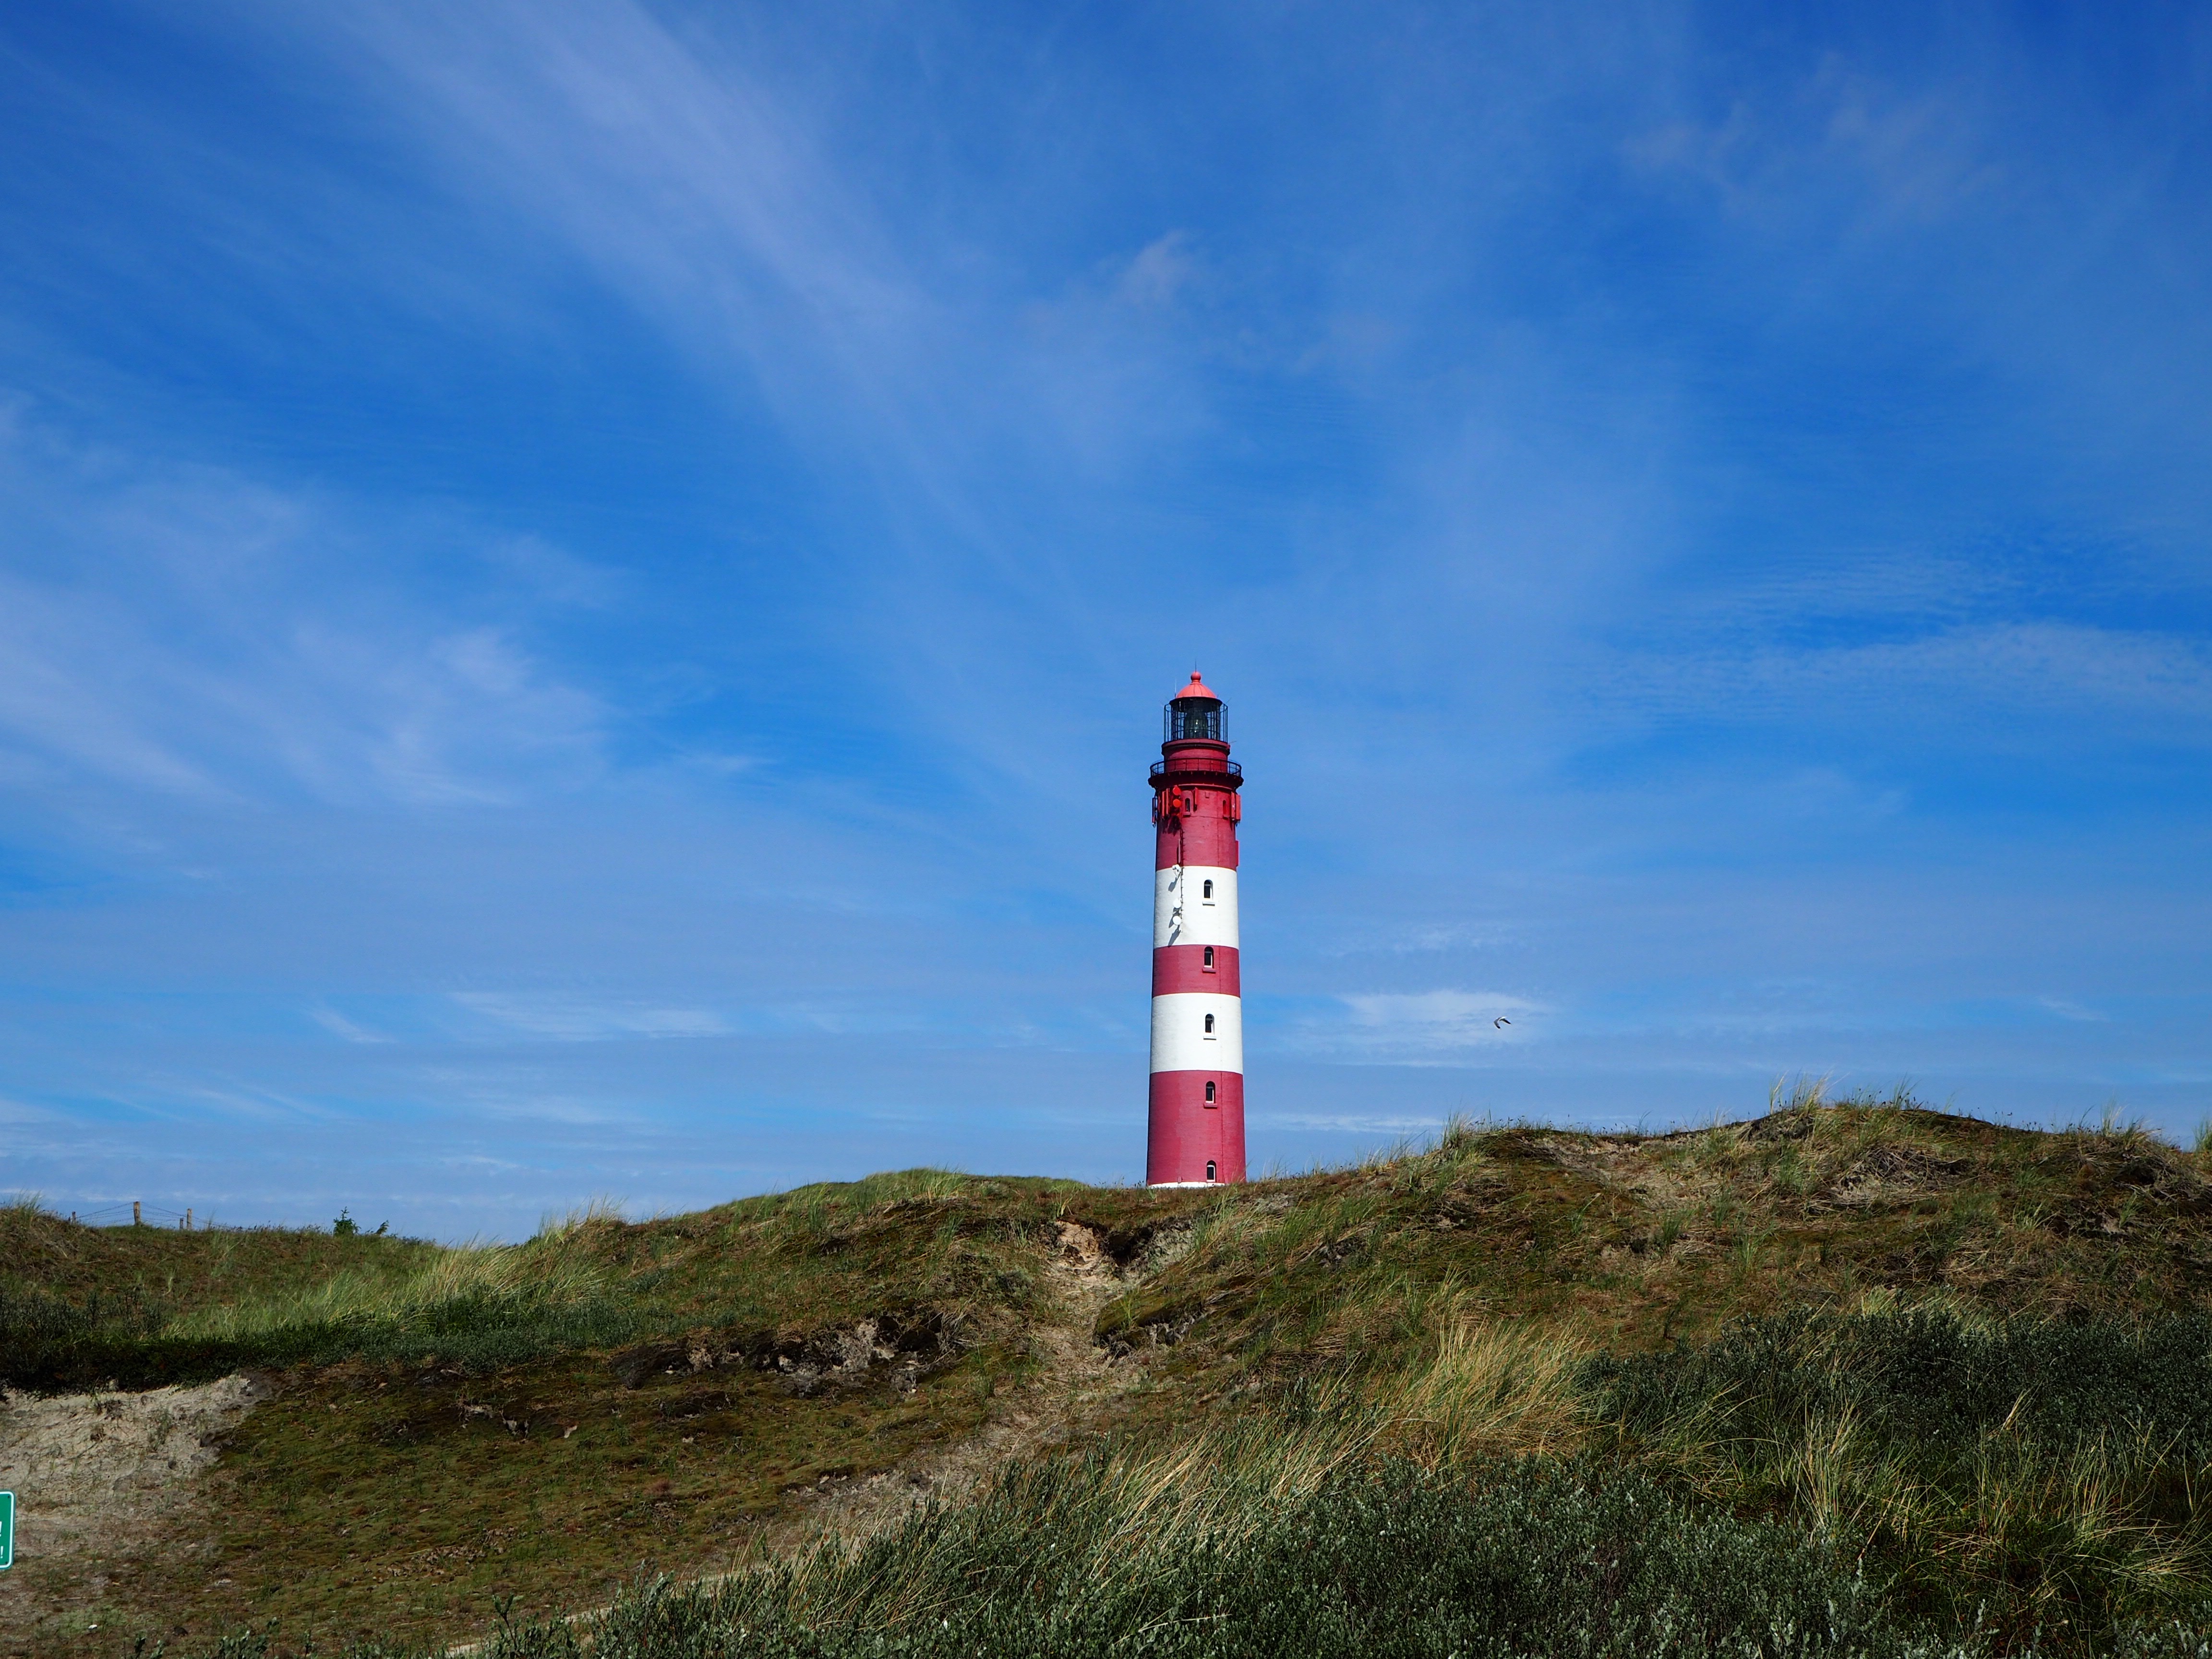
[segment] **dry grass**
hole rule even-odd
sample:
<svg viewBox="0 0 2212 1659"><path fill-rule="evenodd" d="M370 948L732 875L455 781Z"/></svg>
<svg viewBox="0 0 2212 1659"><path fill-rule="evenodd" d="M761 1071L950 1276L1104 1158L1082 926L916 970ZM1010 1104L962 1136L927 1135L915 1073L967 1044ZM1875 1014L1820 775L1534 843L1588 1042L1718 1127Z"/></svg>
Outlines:
<svg viewBox="0 0 2212 1659"><path fill-rule="evenodd" d="M1571 1330L1524 1322L1487 1322L1470 1311L1447 1317L1422 1360L1404 1370L1373 1377L1362 1392L1378 1424L1383 1444L1428 1468L1495 1455L1558 1455L1578 1449L1587 1437L1589 1413L1576 1378L1593 1352L1586 1338Z"/></svg>
<svg viewBox="0 0 2212 1659"><path fill-rule="evenodd" d="M360 1267L342 1268L312 1284L191 1309L167 1322L163 1333L178 1338L246 1341L295 1328L400 1321L441 1304L464 1300L525 1301L548 1305L572 1304L612 1292L619 1279L593 1245L592 1228L610 1225L609 1218L594 1211L567 1218L520 1245L472 1243L430 1249L400 1273Z"/></svg>
<svg viewBox="0 0 2212 1659"><path fill-rule="evenodd" d="M1445 1319L1426 1353L1390 1376L1325 1380L1263 1410L1212 1414L1189 1433L1143 1434L1109 1444L1089 1459L1086 1480L1071 1502L1061 1468L1050 1463L1006 1471L987 1501L1010 1509L1048 1508L1105 1571L1153 1572L1200 1548L1233 1548L1314 1496L1334 1478L1387 1455L1407 1456L1430 1470L1501 1455L1553 1453L1577 1444L1589 1419L1573 1382L1588 1349L1573 1337L1532 1327L1486 1325L1462 1313ZM837 1626L861 1619L902 1625L930 1616L957 1566L934 1552L970 1548L965 1532L918 1530L919 1546L887 1570L879 1560L865 1576L853 1571L862 1547L830 1536L816 1540L792 1564L793 1607L809 1620Z"/></svg>

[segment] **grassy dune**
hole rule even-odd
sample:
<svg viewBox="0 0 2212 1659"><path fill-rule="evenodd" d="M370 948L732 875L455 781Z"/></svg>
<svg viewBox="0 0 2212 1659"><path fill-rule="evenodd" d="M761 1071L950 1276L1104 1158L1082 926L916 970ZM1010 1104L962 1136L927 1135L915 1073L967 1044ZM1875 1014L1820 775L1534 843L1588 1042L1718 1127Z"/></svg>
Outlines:
<svg viewBox="0 0 2212 1659"><path fill-rule="evenodd" d="M101 1624L202 1650L228 1628L231 1650L368 1641L392 1652L486 1633L501 1654L1503 1652L1677 1653L2199 1652L2212 1617L2212 1539L2199 1505L2212 1445L2212 1188L2205 1159L2116 1124L2040 1134L1926 1111L1904 1098L1827 1103L1809 1091L1753 1121L1661 1137L1462 1125L1431 1148L1233 1190L1162 1193L909 1171L641 1224L580 1215L519 1246L451 1249L385 1238L85 1230L21 1209L0 1217L0 1259L34 1265L0 1286L0 1362L14 1387L140 1386L256 1368L276 1389L234 1434L208 1488L220 1525L198 1548L114 1564ZM879 1516L854 1542L809 1531L835 1493L974 1447L1019 1450L970 1496Z"/></svg>

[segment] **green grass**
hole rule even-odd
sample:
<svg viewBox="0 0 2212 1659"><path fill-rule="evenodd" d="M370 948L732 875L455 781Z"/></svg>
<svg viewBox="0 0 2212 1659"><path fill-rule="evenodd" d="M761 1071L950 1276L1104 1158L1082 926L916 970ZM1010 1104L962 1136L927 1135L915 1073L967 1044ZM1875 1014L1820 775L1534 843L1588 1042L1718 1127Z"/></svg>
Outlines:
<svg viewBox="0 0 2212 1659"><path fill-rule="evenodd" d="M605 1601L647 1560L673 1571L708 1571L732 1561L791 1492L879 1469L980 1421L994 1350L968 1353L907 1393L877 1382L814 1399L794 1395L759 1369L628 1371L618 1356L566 1356L471 1381L437 1373L393 1376L382 1367L341 1367L259 1407L235 1437L215 1483L216 1557L231 1586L202 1600L200 1572L146 1590L214 1622L275 1616L303 1631L416 1638L483 1622L502 1595L541 1614Z"/></svg>
<svg viewBox="0 0 2212 1659"><path fill-rule="evenodd" d="M2212 1534L2198 1500L2203 1473L2212 1460L2212 1321L2196 1314L2136 1321L1979 1317L1942 1305L1850 1314L1805 1310L1740 1323L1705 1346L1592 1363L1580 1378L1622 1455L1740 1511L1783 1513L1886 1568L1905 1601L1952 1625L1978 1617L1999 1632L2062 1642L2132 1619L2212 1614Z"/></svg>
<svg viewBox="0 0 2212 1659"><path fill-rule="evenodd" d="M0 1260L37 1263L39 1276L0 1279L0 1370L14 1387L143 1386L253 1370L275 1390L234 1434L205 1494L213 1524L186 1553L117 1564L105 1594L120 1610L159 1608L158 1627L190 1632L273 1617L339 1639L372 1628L408 1640L480 1625L502 1592L542 1610L607 1595L646 1559L684 1571L721 1564L799 1490L868 1474L976 1428L1002 1380L1021 1373L1056 1223L1075 1209L1130 1248L1206 1195L1098 1190L1054 1181L974 1179L924 1170L804 1189L640 1224L599 1214L562 1222L519 1246L443 1249L411 1241L266 1231L231 1234L82 1227L24 1211L1 1217ZM915 1361L803 1390L794 1380L832 1369L842 1339L864 1321Z"/></svg>
<svg viewBox="0 0 2212 1659"><path fill-rule="evenodd" d="M632 1225L605 1213L568 1218L521 1244L443 1248L413 1240L266 1230L183 1233L139 1228L88 1229L26 1209L0 1214L0 1259L31 1266L0 1278L0 1382L38 1389L199 1382L242 1370L382 1361L483 1374L562 1353L708 1334L771 1346L783 1334L925 1306L957 1318L1015 1316L1032 1307L1036 1240L1081 1187L1030 1180L979 1181L922 1170L756 1199L690 1216Z"/></svg>
<svg viewBox="0 0 2212 1659"><path fill-rule="evenodd" d="M1063 1221L1089 1225L1127 1272L1088 1332L1122 1381L1085 1409L1080 1453L1019 1466L977 1504L915 1522L900 1541L772 1565L711 1595L637 1595L580 1638L605 1655L779 1651L955 1651L962 1629L1085 1653L1109 1605L1154 1633L1113 1652L1208 1653L1204 1613L1253 1574L1303 1630L1328 1631L1343 1606L1406 1636L1401 1651L2197 1651L2163 1627L2203 1620L2210 1565L2195 1502L2212 1457L2212 1195L2205 1160L2115 1121L2044 1134L1802 1086L1759 1120L1656 1137L1457 1123L1431 1148L1223 1191L1159 1193L912 1170L638 1224L580 1216L517 1246L451 1249L386 1237L79 1229L21 1207L0 1212L0 1260L31 1265L0 1283L0 1363L18 1386L198 1376L250 1364L277 1385L232 1439L208 1493L222 1522L200 1557L119 1571L110 1595L188 1646L239 1622L404 1645L485 1631L508 1595L507 1649L568 1641L553 1615L605 1604L644 1566L684 1577L750 1560L796 1513L794 1491L884 1469L974 1431L1039 1370L1033 1338L1057 1313L1048 1270ZM1573 1595L1486 1625L1406 1586L1348 1601L1355 1580L1390 1567L1384 1542L1325 1531L1335 1513L1385 1522L1395 1508L1424 1517L1396 1547L1487 1573L1479 1537L1534 1514L1589 1548L1592 1584L1639 1584L1613 1626ZM914 1363L811 1391L793 1383L863 1319L909 1345ZM1027 1562L1026 1599L984 1590L997 1560ZM886 1611L895 1581L942 1622ZM1626 1493L1665 1537L1626 1537ZM1726 1578L1753 1601L1668 1593ZM1243 1629L1267 1628L1261 1602L1234 1602ZM1065 1537L1059 1566L1017 1547ZM728 1646L740 1626L787 1646Z"/></svg>
<svg viewBox="0 0 2212 1659"><path fill-rule="evenodd" d="M1499 1656L1557 1651L1650 1656L1935 1653L1893 1625L1877 1591L1844 1562L1800 1535L1684 1500L1637 1474L1527 1462L1485 1469L1425 1470L1395 1462L1338 1471L1285 1503L1246 1469L1165 1491L1104 1456L1018 1471L970 1507L919 1517L898 1534L850 1553L827 1553L733 1580L709 1593L635 1593L580 1635L595 1652L659 1656L715 1650L765 1655L1063 1656ZM575 1632L524 1629L494 1650L560 1652Z"/></svg>
<svg viewBox="0 0 2212 1659"><path fill-rule="evenodd" d="M1897 1622L1876 1585L1833 1550L1798 1533L1690 1499L1634 1470L1530 1459L1425 1468L1401 1460L1336 1462L1337 1427L1309 1419L1214 1430L1171 1454L1110 1447L1006 1470L971 1504L919 1513L891 1534L853 1548L830 1542L689 1590L659 1581L630 1585L603 1614L572 1623L503 1613L488 1659L563 1659L583 1653L644 1659L709 1655L806 1656L1146 1656L1376 1655L1897 1656L1976 1653L1981 1644L1932 1639ZM267 1651L251 1637L218 1650L231 1659Z"/></svg>
<svg viewBox="0 0 2212 1659"><path fill-rule="evenodd" d="M1288 1411L1238 1426L1213 1428L1169 1450L1112 1445L1007 1469L970 1504L921 1512L890 1534L852 1547L833 1540L690 1588L661 1578L633 1580L601 1612L574 1620L535 1618L503 1606L485 1659L694 1659L699 1656L861 1659L861 1656L1211 1659L1215 1656L1897 1656L1897 1659L2077 1651L2079 1643L1920 1616L1838 1540L1699 1498L1645 1469L1593 1456L1420 1463L1388 1456L1345 1461L1342 1413ZM2209 1651L2187 1622L2169 1618L2117 1623L2100 1632L2102 1650L2140 1659ZM220 1659L257 1659L270 1649L265 1631L220 1644ZM354 1651L392 1659L405 1649L381 1642Z"/></svg>

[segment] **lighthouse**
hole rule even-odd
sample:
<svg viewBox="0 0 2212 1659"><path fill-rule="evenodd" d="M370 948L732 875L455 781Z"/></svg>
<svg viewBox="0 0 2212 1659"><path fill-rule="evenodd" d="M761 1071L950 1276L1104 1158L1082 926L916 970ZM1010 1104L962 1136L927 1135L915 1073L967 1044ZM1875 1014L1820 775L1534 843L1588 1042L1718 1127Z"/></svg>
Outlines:
<svg viewBox="0 0 2212 1659"><path fill-rule="evenodd" d="M1156 861L1147 1168L1148 1185L1180 1186L1243 1182L1246 1176L1237 882L1241 768L1231 758L1224 720L1224 706L1194 671L1191 681L1165 705L1163 758L1151 766Z"/></svg>

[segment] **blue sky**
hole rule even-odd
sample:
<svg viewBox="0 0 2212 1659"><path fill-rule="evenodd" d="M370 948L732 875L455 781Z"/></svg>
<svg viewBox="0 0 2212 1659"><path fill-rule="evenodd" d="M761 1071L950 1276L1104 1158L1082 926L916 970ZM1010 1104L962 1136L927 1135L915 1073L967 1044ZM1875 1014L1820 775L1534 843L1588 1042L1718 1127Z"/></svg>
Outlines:
<svg viewBox="0 0 2212 1659"><path fill-rule="evenodd" d="M1462 1112L1657 1125L1759 1110L1776 1077L1821 1074L2027 1122L2121 1111L2189 1134L2212 1092L2212 13L2184 7L652 6L603 2L301 6L16 7L0 29L0 1182L81 1210L130 1200L239 1221L357 1216L439 1237L514 1233L598 1194L647 1211L913 1163L1129 1180L1141 1174L1150 884L1146 788L1160 703L1195 663L1224 695L1243 763L1249 1132L1255 1168L1346 1158Z"/></svg>

